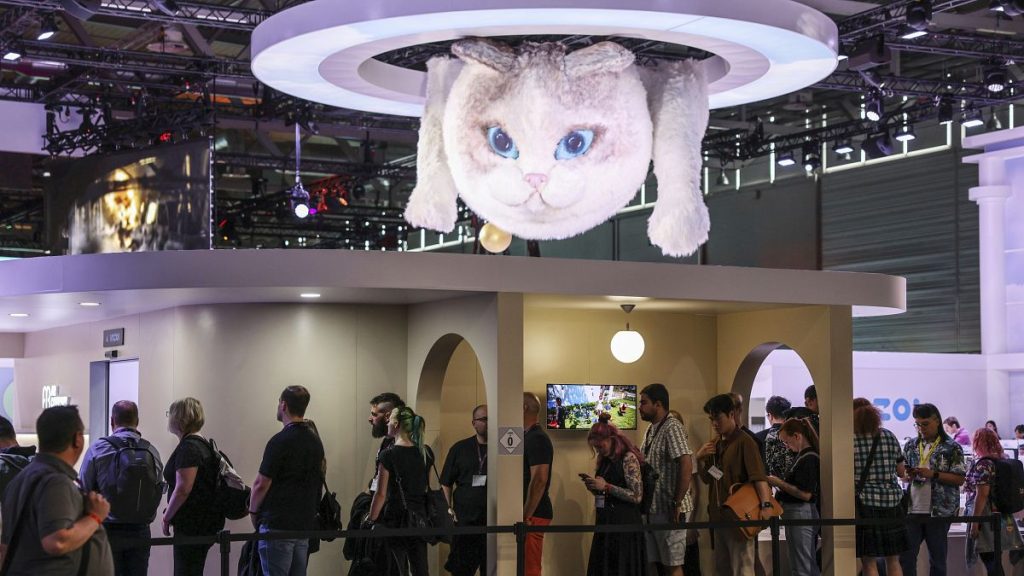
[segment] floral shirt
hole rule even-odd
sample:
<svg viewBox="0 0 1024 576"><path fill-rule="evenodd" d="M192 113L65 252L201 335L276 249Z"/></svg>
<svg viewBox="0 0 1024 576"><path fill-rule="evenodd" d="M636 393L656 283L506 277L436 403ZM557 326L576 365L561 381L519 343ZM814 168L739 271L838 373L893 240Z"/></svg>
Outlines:
<svg viewBox="0 0 1024 576"><path fill-rule="evenodd" d="M780 425L774 425L766 435L765 444L765 466L767 474L773 476L780 478L785 478L796 459L796 454L788 449L779 437L779 433Z"/></svg>
<svg viewBox="0 0 1024 576"><path fill-rule="evenodd" d="M965 515L973 515L975 502L979 485L991 485L995 472L995 465L993 461L987 458L974 460L975 461L966 476L963 487L966 498L965 511Z"/></svg>
<svg viewBox="0 0 1024 576"><path fill-rule="evenodd" d="M952 439L940 440L930 455L927 467L932 470L964 476L967 472L962 447ZM929 480L931 484L931 516L952 516L956 514L959 508L959 486L942 483L937 480ZM908 468L920 467L922 445L926 455L930 445L917 437L906 442L903 449L905 459Z"/></svg>

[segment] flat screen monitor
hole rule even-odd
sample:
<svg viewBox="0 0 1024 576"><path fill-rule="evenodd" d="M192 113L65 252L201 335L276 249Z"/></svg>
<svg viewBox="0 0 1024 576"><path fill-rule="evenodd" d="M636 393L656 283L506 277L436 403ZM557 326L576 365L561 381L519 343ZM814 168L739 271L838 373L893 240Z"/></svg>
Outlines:
<svg viewBox="0 0 1024 576"><path fill-rule="evenodd" d="M635 430L637 426L637 385L556 384L548 384L546 401L547 409L547 429L568 429L587 430L597 423L600 413L605 412L611 415L611 423L624 430Z"/></svg>

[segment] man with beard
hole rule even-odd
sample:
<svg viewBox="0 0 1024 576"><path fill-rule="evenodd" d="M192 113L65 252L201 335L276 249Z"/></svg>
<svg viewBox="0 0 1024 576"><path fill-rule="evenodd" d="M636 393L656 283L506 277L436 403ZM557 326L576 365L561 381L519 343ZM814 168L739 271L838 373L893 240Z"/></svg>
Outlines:
<svg viewBox="0 0 1024 576"><path fill-rule="evenodd" d="M372 438L383 438L377 451L374 468L375 472L367 493L371 494L376 492L378 480L376 472L379 468L380 454L393 445L394 439L387 436L389 418L392 410L403 407L406 405L399 395L387 391L378 395L370 400L370 414L368 421L371 427Z"/></svg>
<svg viewBox="0 0 1024 576"><path fill-rule="evenodd" d="M669 416L669 393L663 384L655 383L647 386L640 392L638 409L641 419L650 424L643 441L642 450L645 460L658 474L649 512L644 519L647 524L677 524L685 521L688 514L693 508L691 496L689 490L693 472L693 462L685 428L681 420ZM646 551L650 574L663 574L667 576L682 576L686 544L686 529L646 532Z"/></svg>
<svg viewBox="0 0 1024 576"><path fill-rule="evenodd" d="M276 419L283 424L283 429L272 437L267 443L258 474L252 488L249 511L254 527L260 532L317 530L316 516L321 493L324 448L318 435L305 420L305 413L310 401L310 394L304 386L288 386L281 394L278 402ZM275 539L258 541L258 549L263 572L269 576L306 576L309 539Z"/></svg>
<svg viewBox="0 0 1024 576"><path fill-rule="evenodd" d="M487 439L488 411L486 405L480 405L473 410L471 422L476 435L457 442L449 451L441 475L440 482L447 500L452 506L448 511L453 517L457 526L485 526L487 522ZM486 534L453 535L450 555L444 568L455 576L472 576L478 572L486 575ZM453 485L455 488L453 500Z"/></svg>

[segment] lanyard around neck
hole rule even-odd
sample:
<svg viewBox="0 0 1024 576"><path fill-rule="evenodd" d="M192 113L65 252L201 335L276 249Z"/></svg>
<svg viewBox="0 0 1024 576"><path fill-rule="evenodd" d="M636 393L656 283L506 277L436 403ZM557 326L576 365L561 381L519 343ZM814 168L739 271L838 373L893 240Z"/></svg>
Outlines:
<svg viewBox="0 0 1024 576"><path fill-rule="evenodd" d="M941 439L941 437L937 437L931 444L927 452L924 452L924 446L920 438L918 444L919 456L920 456L919 465L927 463L930 467L930 459Z"/></svg>

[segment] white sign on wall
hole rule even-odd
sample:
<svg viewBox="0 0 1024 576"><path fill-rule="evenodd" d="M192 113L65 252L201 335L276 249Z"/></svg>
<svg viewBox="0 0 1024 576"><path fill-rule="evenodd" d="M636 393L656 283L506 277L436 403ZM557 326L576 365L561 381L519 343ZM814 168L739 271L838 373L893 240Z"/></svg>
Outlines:
<svg viewBox="0 0 1024 576"><path fill-rule="evenodd" d="M48 385L42 387L42 409L46 409L55 406L66 406L70 404L70 398L67 396L59 396L59 385Z"/></svg>

